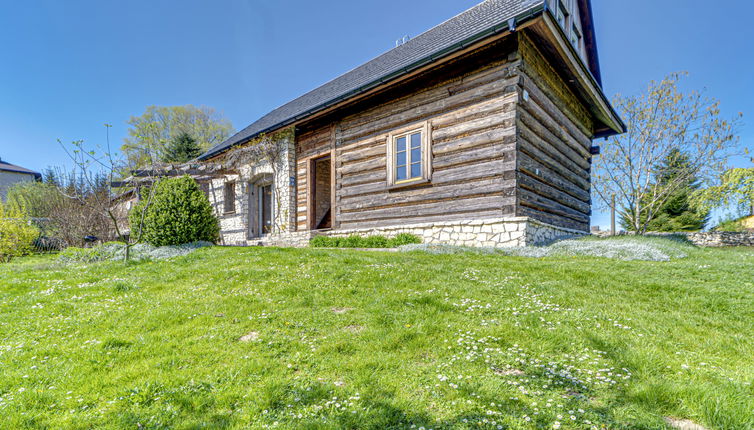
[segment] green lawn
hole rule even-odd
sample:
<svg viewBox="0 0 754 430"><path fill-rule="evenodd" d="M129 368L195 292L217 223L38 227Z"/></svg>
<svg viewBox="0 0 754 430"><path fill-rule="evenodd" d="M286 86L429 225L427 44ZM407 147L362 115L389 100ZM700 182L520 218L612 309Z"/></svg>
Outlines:
<svg viewBox="0 0 754 430"><path fill-rule="evenodd" d="M692 250L688 258L666 262L631 262L585 257L533 259L495 255L440 255L324 250L206 248L170 261L132 264L108 263L65 267L53 257L35 257L0 266L0 428L284 428L567 429L664 429L664 417L689 419L711 429L754 429L754 249Z"/></svg>

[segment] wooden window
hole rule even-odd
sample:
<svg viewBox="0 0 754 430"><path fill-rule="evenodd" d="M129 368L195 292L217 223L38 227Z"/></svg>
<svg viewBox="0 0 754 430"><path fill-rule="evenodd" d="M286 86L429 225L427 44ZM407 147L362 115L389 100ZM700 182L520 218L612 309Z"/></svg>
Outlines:
<svg viewBox="0 0 754 430"><path fill-rule="evenodd" d="M236 205L235 201L236 199L235 186L235 182L226 182L224 185L224 213L234 213L236 210Z"/></svg>
<svg viewBox="0 0 754 430"><path fill-rule="evenodd" d="M429 122L425 123L402 129L389 134L388 139L388 186L397 187L431 181L431 140Z"/></svg>

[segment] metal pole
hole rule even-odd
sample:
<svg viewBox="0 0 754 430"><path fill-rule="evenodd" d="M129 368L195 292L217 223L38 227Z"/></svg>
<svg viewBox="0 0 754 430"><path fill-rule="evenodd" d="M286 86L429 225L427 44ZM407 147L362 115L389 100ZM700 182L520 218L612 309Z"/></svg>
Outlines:
<svg viewBox="0 0 754 430"><path fill-rule="evenodd" d="M611 235L614 236L616 235L616 201L615 194L612 194L611 199Z"/></svg>

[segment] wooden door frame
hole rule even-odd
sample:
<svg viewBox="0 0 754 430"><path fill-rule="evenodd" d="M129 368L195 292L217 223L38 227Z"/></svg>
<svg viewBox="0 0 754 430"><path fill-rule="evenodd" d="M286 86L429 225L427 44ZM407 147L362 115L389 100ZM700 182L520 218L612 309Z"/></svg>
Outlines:
<svg viewBox="0 0 754 430"><path fill-rule="evenodd" d="M317 229L316 210L316 163L329 158L330 163L331 211L331 225L335 226L335 165L334 161L335 151L333 150L311 157L307 161L307 226L308 230L313 231Z"/></svg>

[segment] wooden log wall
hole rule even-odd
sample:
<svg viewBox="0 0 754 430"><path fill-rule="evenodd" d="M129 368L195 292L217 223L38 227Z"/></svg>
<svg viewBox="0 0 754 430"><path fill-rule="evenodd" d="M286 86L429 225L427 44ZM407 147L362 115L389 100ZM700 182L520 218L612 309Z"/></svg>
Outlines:
<svg viewBox="0 0 754 430"><path fill-rule="evenodd" d="M296 138L297 170L297 230L310 229L312 213L310 189L312 160L332 155L333 183L333 227L337 229L356 229L429 222L526 216L561 227L588 232L591 212L591 140L594 124L590 112L528 38L524 30L511 39L515 42L488 48L432 73L353 106L346 111L301 127ZM429 124L432 159L431 183L390 190L387 181L387 138L391 131L415 125L419 128L427 120Z"/></svg>
<svg viewBox="0 0 754 430"><path fill-rule="evenodd" d="M489 52L483 64L461 74L446 74L443 79L426 80L380 103L363 107L328 124L304 131L297 140L298 166L298 229L307 229L307 187L308 161L329 151L334 140L335 199L334 226L341 229L367 228L437 221L514 217L516 205L515 172L516 160L515 143L516 107L518 100L518 84L517 61L508 60L508 52L496 51L497 60L490 62ZM420 124L429 120L433 165L431 183L390 190L387 183L387 136L392 130Z"/></svg>
<svg viewBox="0 0 754 430"><path fill-rule="evenodd" d="M518 151L517 164L518 199L516 211L517 216L526 216L557 226L584 231L589 231L591 208L591 157L590 152L593 123L585 107L525 35L521 33L519 37L519 51L523 61L519 81L520 91L528 96L518 105L517 132Z"/></svg>

